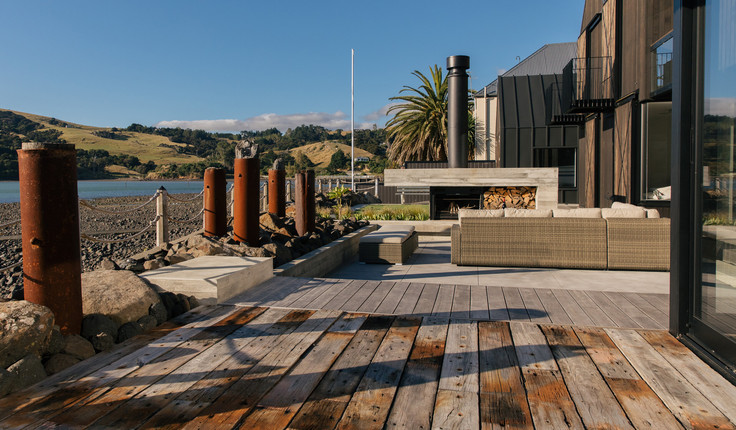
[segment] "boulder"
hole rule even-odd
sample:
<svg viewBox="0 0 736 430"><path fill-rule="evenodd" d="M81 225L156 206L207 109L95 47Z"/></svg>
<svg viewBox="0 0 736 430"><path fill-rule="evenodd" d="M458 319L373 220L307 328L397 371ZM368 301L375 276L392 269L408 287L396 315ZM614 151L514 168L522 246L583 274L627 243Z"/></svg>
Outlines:
<svg viewBox="0 0 736 430"><path fill-rule="evenodd" d="M274 266L278 266L292 260L292 256L291 252L288 248L281 244L277 243L273 243L264 245L263 244L263 248L274 256Z"/></svg>
<svg viewBox="0 0 736 430"><path fill-rule="evenodd" d="M13 382L12 391L17 391L39 382L47 376L44 366L40 358L34 354L29 354L10 366L7 370L12 376Z"/></svg>
<svg viewBox="0 0 736 430"><path fill-rule="evenodd" d="M100 262L97 267L98 270L119 270L119 267L115 262L108 258L103 258Z"/></svg>
<svg viewBox="0 0 736 430"><path fill-rule="evenodd" d="M129 322L124 324L119 328L117 336L117 342L120 343L140 334L144 331L141 326L137 321L135 322Z"/></svg>
<svg viewBox="0 0 736 430"><path fill-rule="evenodd" d="M14 375L9 372L4 368L0 368L0 398L11 392L15 384L15 380Z"/></svg>
<svg viewBox="0 0 736 430"><path fill-rule="evenodd" d="M259 217L259 221L260 225L264 228L272 231L276 231L285 226L284 221L276 215L269 213L265 213Z"/></svg>
<svg viewBox="0 0 736 430"><path fill-rule="evenodd" d="M149 315L145 315L138 320L137 321L143 331L148 331L154 328L158 325L158 320L153 316Z"/></svg>
<svg viewBox="0 0 736 430"><path fill-rule="evenodd" d="M165 260L162 258L155 258L157 259L145 261L143 265L145 270L152 270L160 268L165 266Z"/></svg>
<svg viewBox="0 0 736 430"><path fill-rule="evenodd" d="M92 314L83 317L81 335L94 344L92 339L100 334L105 334L109 335L115 340L119 326L115 321L102 314Z"/></svg>
<svg viewBox="0 0 736 430"><path fill-rule="evenodd" d="M183 252L184 253L179 253L172 255L168 257L167 258L167 259L171 265L176 264L193 259L194 257L193 255L189 253Z"/></svg>
<svg viewBox="0 0 736 430"><path fill-rule="evenodd" d="M0 368L5 368L30 354L42 355L49 343L54 325L54 316L49 308L24 301L0 302Z"/></svg>
<svg viewBox="0 0 736 430"><path fill-rule="evenodd" d="M79 358L68 355L63 353L59 353L50 357L46 362L44 366L46 373L50 375L57 373L81 361Z"/></svg>
<svg viewBox="0 0 736 430"><path fill-rule="evenodd" d="M82 273L82 288L83 310L84 316L97 313L105 315L113 319L119 324L135 321L142 316L147 314L151 305L159 301L159 296L150 286L131 271L121 270L116 271L106 270Z"/></svg>
<svg viewBox="0 0 736 430"><path fill-rule="evenodd" d="M95 351L93 345L87 340L81 336L77 335L70 335L66 337L64 346L61 351L63 354L71 356L80 360L83 360L91 357L95 355Z"/></svg>
<svg viewBox="0 0 736 430"><path fill-rule="evenodd" d="M165 306L161 301L152 305L149 309L149 315L155 318L158 326L168 320L168 314L167 310Z"/></svg>
<svg viewBox="0 0 736 430"><path fill-rule="evenodd" d="M59 326L55 325L52 330L49 342L43 356L50 356L61 352L64 346L64 338L60 331Z"/></svg>
<svg viewBox="0 0 736 430"><path fill-rule="evenodd" d="M105 351L113 347L115 342L115 336L111 335L107 333L99 333L99 334L89 339L95 350L99 352Z"/></svg>

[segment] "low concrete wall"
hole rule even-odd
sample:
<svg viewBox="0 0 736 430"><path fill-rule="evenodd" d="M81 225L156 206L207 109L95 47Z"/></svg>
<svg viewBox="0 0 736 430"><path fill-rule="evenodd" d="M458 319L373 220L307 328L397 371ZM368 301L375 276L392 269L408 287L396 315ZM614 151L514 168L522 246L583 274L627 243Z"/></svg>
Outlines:
<svg viewBox="0 0 736 430"><path fill-rule="evenodd" d="M438 220L416 221L406 221L402 220L398 221L394 220L371 220L370 222L381 226L402 225L409 225L414 226L418 235L423 236L450 236L451 229L453 224L459 224L459 220Z"/></svg>
<svg viewBox="0 0 736 430"><path fill-rule="evenodd" d="M273 271L275 276L303 277L321 277L334 270L340 266L352 260L358 254L359 242L361 237L377 229L377 225L371 224L304 255L300 258L280 266Z"/></svg>

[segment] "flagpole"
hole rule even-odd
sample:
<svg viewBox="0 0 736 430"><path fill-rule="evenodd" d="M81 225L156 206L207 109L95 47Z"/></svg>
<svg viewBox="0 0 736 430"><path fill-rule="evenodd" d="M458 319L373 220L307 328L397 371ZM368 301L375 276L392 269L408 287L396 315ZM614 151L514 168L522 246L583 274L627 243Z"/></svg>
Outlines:
<svg viewBox="0 0 736 430"><path fill-rule="evenodd" d="M354 153L354 49L351 49L351 188L354 193L355 191L355 181L354 162L355 158Z"/></svg>

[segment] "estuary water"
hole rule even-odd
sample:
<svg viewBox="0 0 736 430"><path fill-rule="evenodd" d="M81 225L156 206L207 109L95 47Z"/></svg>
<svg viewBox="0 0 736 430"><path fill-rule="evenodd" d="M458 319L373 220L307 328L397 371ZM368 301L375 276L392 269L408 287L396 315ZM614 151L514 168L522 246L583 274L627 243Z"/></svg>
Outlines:
<svg viewBox="0 0 736 430"><path fill-rule="evenodd" d="M102 197L115 197L130 196L153 195L159 187L164 186L169 193L199 193L203 187L203 181L129 181L107 180L83 180L78 182L78 194L81 199L88 199ZM0 203L20 202L19 187L19 182L15 181L0 181Z"/></svg>

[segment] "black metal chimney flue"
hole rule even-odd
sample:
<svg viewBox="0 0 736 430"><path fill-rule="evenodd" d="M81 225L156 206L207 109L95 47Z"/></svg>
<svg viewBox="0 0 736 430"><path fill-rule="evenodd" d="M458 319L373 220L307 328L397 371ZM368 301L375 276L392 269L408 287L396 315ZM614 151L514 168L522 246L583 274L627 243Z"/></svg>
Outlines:
<svg viewBox="0 0 736 430"><path fill-rule="evenodd" d="M450 168L464 168L468 167L468 154L467 150L468 130L468 75L466 72L470 65L470 61L468 56L459 55L447 57L448 81L448 162Z"/></svg>

